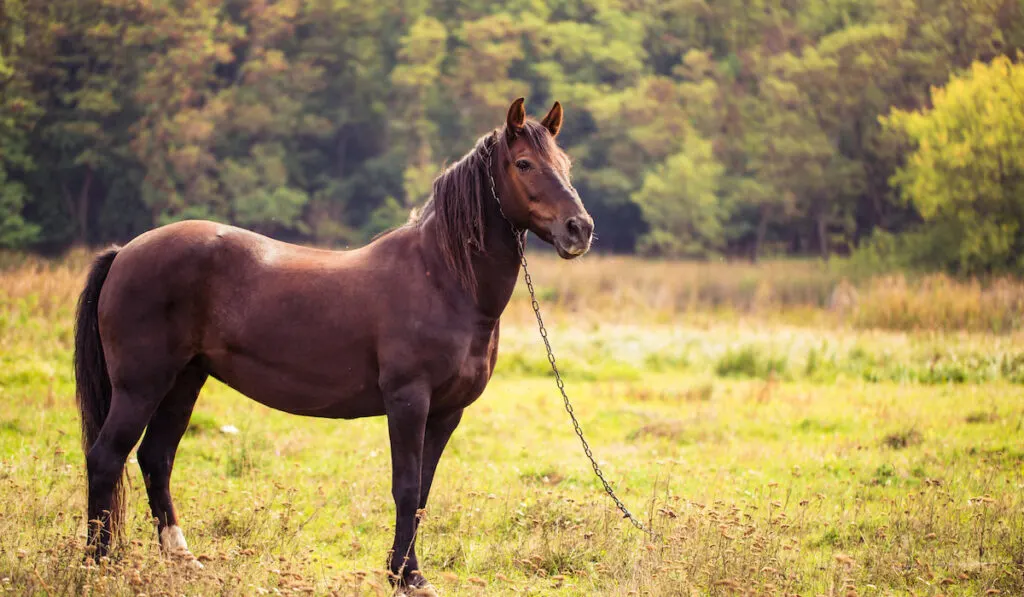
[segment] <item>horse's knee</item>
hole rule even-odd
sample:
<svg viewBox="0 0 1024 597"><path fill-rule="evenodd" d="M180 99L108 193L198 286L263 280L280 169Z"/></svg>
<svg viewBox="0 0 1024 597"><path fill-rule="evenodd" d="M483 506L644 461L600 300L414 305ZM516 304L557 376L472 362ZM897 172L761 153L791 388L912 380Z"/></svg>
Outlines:
<svg viewBox="0 0 1024 597"><path fill-rule="evenodd" d="M420 484L407 481L393 483L392 490L392 495L398 514L413 514L418 509L420 494Z"/></svg>

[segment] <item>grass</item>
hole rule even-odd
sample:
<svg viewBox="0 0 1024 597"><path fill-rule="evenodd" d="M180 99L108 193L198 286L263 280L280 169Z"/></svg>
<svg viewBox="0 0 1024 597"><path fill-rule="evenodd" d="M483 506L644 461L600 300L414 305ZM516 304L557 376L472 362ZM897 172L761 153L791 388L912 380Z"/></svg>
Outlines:
<svg viewBox="0 0 1024 597"><path fill-rule="evenodd" d="M890 326L880 330L826 307L796 303L748 310L726 304L628 314L609 301L636 291L635 278L587 285L593 261L651 278L643 293L680 283L645 271L690 266L593 260L567 265L538 258L534 279L560 289L574 275L578 298L569 300L563 289L542 300L573 403L602 467L625 502L660 535L653 542L631 528L599 489L562 409L526 304L514 300L503 335L499 369L482 399L470 408L442 461L419 541L420 564L443 595L895 595L1024 595L1024 353L1020 332L964 323L956 329ZM206 386L179 452L173 483L179 513L189 544L207 567L195 572L159 554L137 466L131 461L130 514L125 537L113 560L90 566L83 560L85 483L70 369L71 315L86 259L54 263L25 258L0 276L0 591L32 595L281 594L389 595L382 569L393 523L386 426L383 420L327 421L273 412L213 381Z"/></svg>

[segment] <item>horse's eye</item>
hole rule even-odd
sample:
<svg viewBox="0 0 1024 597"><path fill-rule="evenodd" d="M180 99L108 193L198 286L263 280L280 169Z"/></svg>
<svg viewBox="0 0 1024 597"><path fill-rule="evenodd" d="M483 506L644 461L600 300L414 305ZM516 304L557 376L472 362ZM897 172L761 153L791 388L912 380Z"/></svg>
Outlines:
<svg viewBox="0 0 1024 597"><path fill-rule="evenodd" d="M522 159L516 161L515 165L521 172L525 172L531 169L533 165L529 161Z"/></svg>

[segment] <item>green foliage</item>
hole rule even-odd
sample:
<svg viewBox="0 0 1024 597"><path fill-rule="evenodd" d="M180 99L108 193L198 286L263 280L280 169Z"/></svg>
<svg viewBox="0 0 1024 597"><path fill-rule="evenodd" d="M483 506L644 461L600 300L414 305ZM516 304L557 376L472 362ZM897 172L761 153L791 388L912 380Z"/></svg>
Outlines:
<svg viewBox="0 0 1024 597"><path fill-rule="evenodd" d="M378 234L403 223L408 219L408 212L393 198L389 197L382 205L372 212L365 228L368 233L372 235Z"/></svg>
<svg viewBox="0 0 1024 597"><path fill-rule="evenodd" d="M12 179L12 174L29 171L36 167L31 154L29 132L43 112L35 102L31 92L31 84L25 72L19 67L18 58L29 41L25 36L26 7L20 1L10 1L0 8L0 68L0 247L20 248L28 245L38 237L39 227L25 220L23 210L29 198L25 185L18 179Z"/></svg>
<svg viewBox="0 0 1024 597"><path fill-rule="evenodd" d="M501 119L511 99L523 94L536 114L558 98L568 114L560 140L575 158L574 181L596 220L601 249L677 256L847 253L878 227L900 234L927 220L917 235L943 239L930 264L971 271L1017 269L1019 218L1003 212L1017 192L1012 172L993 173L1000 155L981 138L962 159L971 162L971 193L950 202L929 188L953 194L940 161L911 162L893 179L908 150L903 128L878 122L893 106L910 111L929 105L928 90L978 59L1011 54L1024 43L1021 7L1015 0L802 0L787 4L732 1L622 4L613 2L446 3L351 0L194 0L155 3L141 0L9 0L0 7L0 217L3 245L59 247L126 239L156 224L193 217L214 218L294 240L341 245L361 244L427 200L434 175ZM971 102L998 126L986 133L1004 145L1017 123L1005 89L987 78L967 91L951 90L952 102ZM936 132L927 151L952 157L957 139ZM959 126L951 112L944 126Z"/></svg>
<svg viewBox="0 0 1024 597"><path fill-rule="evenodd" d="M259 230L275 224L282 228L305 228L300 218L302 207L308 202L308 196L303 190L288 186L288 173L284 148L280 144L262 145L254 146L249 159L241 160L226 160L221 177L232 203L234 220L244 226Z"/></svg>
<svg viewBox="0 0 1024 597"><path fill-rule="evenodd" d="M16 248L29 245L37 237L39 229L37 225L26 222L21 213L26 200L24 185L16 182L8 182L4 171L0 169L0 247L11 248Z"/></svg>
<svg viewBox="0 0 1024 597"><path fill-rule="evenodd" d="M650 223L651 231L640 240L639 248L642 253L675 257L705 256L723 245L722 208L717 193L724 168L714 158L710 143L693 135L688 135L681 152L671 155L666 162L646 174L642 187L631 198L640 206L645 219Z"/></svg>
<svg viewBox="0 0 1024 597"><path fill-rule="evenodd" d="M944 88L933 90L931 109L911 112L896 110L882 121L886 126L907 136L915 148L904 167L892 178L928 223L923 235L935 252L923 253L918 258L933 260L933 264L967 273L1024 271L1024 145L1024 66L1013 64L1007 57L998 57L989 64L975 63L963 76L954 76Z"/></svg>
<svg viewBox="0 0 1024 597"><path fill-rule="evenodd" d="M787 368L787 358L783 355L778 355L759 347L748 345L740 348L727 350L719 359L715 365L715 372L722 377L744 377L768 379L777 378L785 375Z"/></svg>

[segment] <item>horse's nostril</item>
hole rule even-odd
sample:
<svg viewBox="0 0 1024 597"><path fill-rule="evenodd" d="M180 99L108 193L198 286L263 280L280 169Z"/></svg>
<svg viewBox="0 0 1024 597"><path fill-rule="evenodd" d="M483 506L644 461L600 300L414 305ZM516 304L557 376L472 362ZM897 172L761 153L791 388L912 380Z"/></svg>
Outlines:
<svg viewBox="0 0 1024 597"><path fill-rule="evenodd" d="M569 218L566 223L566 228L569 235L573 237L580 237L581 235L580 224L576 218Z"/></svg>

